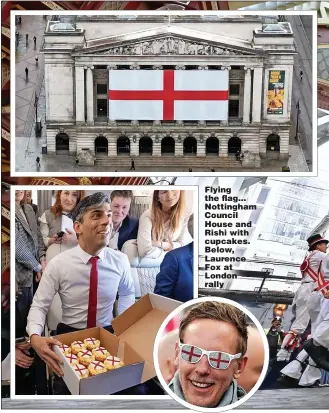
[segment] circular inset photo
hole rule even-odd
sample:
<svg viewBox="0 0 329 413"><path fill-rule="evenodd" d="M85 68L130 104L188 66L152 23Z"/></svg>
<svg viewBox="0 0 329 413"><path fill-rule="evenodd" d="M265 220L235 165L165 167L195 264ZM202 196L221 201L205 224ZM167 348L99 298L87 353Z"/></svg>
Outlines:
<svg viewBox="0 0 329 413"><path fill-rule="evenodd" d="M207 411L214 408L218 411L223 411L235 408L250 398L259 388L266 374L269 361L268 341L262 327L254 315L247 310L241 305L231 300L215 297L203 297L188 302L179 307L168 316L159 329L154 346L154 362L159 381L167 393L178 402L188 408L200 411Z"/></svg>

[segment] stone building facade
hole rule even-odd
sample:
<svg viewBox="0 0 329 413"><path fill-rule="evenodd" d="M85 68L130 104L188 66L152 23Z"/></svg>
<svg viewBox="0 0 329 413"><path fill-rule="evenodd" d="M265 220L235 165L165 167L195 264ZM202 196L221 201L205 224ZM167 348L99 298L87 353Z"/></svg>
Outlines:
<svg viewBox="0 0 329 413"><path fill-rule="evenodd" d="M157 157L168 155L179 157L193 155L197 157L217 156L224 159L233 156L238 149L245 154L244 166L259 166L261 158L288 159L288 153L294 56L296 52L293 34L289 23L272 21L263 16L230 16L213 18L205 16L81 16L49 21L44 36L46 108L47 146L48 154L68 153L77 156L82 164L93 164L98 157L110 157L125 154L135 157L146 155ZM229 70L229 100L227 121L186 121L110 120L108 94L111 70L160 70ZM280 96L280 107L272 109L277 104L268 97L270 88L273 96ZM279 86L271 78L279 73L281 78Z"/></svg>

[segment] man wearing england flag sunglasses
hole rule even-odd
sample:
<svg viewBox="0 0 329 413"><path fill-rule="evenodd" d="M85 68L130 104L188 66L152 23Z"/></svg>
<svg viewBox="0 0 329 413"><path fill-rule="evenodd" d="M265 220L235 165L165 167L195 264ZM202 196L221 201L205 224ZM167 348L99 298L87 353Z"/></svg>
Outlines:
<svg viewBox="0 0 329 413"><path fill-rule="evenodd" d="M247 362L246 354L248 335L248 324L244 313L234 306L224 303L209 301L203 301L189 310L181 320L179 330L179 340L176 344L175 353L175 364L177 371L168 386L174 393L183 400L195 406L210 408L227 406L237 401L247 394L245 390L237 384L237 380L244 369Z"/></svg>

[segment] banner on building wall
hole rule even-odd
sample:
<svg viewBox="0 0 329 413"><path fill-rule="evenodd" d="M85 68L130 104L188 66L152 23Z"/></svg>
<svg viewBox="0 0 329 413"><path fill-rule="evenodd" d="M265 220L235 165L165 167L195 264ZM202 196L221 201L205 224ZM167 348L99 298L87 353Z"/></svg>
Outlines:
<svg viewBox="0 0 329 413"><path fill-rule="evenodd" d="M284 108L284 97L285 75L285 71L275 70L270 70L269 73L268 87L267 102L267 114L277 114L282 115Z"/></svg>
<svg viewBox="0 0 329 413"><path fill-rule="evenodd" d="M228 120L228 70L187 70L110 70L109 75L109 90L108 94L109 104L109 120Z"/></svg>

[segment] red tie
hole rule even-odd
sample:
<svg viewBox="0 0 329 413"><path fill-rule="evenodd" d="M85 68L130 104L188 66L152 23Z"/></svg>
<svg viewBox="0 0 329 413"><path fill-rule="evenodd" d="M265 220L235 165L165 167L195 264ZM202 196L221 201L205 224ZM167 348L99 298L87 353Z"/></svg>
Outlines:
<svg viewBox="0 0 329 413"><path fill-rule="evenodd" d="M91 328L96 327L97 302L98 275L97 263L98 257L91 257L89 261L90 261L91 265L90 278L89 301L88 307L88 311L87 328Z"/></svg>

